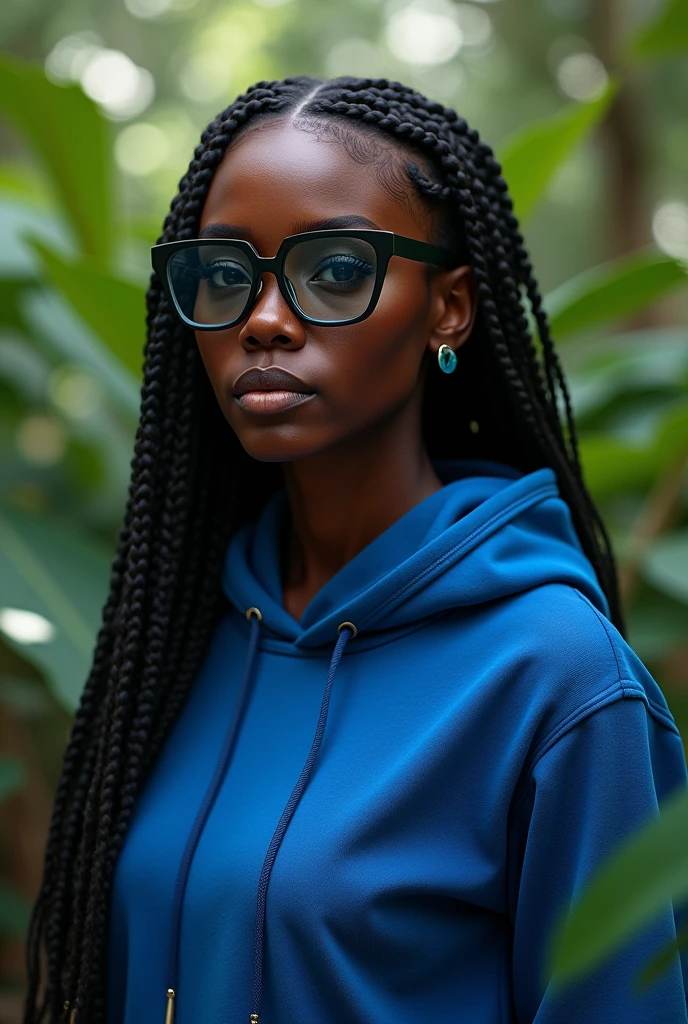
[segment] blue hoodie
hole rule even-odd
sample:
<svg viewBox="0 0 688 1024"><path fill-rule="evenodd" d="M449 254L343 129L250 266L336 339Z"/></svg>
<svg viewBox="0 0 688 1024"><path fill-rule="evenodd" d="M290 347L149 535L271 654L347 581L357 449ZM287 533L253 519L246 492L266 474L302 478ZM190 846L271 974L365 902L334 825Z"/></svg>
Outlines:
<svg viewBox="0 0 688 1024"><path fill-rule="evenodd" d="M659 686L608 619L608 607L549 467L525 475L498 462L465 460L437 465L444 484L369 544L319 590L298 622L282 607L279 547L286 500L282 491L269 500L258 521L234 534L227 551L222 584L229 601L186 704L138 801L115 874L109 928L107 1024L251 1024L304 1024L594 1024L686 1024L686 963L675 956L670 968L642 997L632 991L634 977L655 951L677 934L672 905L604 965L555 993L545 970L551 929L559 908L568 906L598 864L688 778L681 739Z"/></svg>

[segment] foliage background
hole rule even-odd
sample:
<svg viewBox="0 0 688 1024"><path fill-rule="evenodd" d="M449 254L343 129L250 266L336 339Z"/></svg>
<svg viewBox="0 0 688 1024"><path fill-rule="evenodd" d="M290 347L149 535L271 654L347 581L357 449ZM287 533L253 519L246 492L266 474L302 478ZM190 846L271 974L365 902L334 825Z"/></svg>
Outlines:
<svg viewBox="0 0 688 1024"><path fill-rule="evenodd" d="M515 199L575 401L587 481L606 518L620 562L631 644L659 682L685 738L688 734L688 288L688 4L680 0L327 0L6 0L0 7L0 745L0 1022L17 1021L23 977L22 944L28 907L38 887L51 798L73 710L87 673L125 499L139 404L148 252L202 129L215 113L256 80L298 73L382 75L407 82L458 110L496 150Z"/></svg>

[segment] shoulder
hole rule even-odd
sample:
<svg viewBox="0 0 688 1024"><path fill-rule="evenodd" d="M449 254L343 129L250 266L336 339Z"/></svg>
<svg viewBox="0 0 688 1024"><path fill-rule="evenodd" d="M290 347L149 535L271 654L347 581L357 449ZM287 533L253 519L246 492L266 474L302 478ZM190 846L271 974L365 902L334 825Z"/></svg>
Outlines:
<svg viewBox="0 0 688 1024"><path fill-rule="evenodd" d="M465 617L458 611L457 623L464 621L463 639L486 650L488 642L492 657L501 669L508 669L510 675L545 681L560 678L563 685L573 677L578 680L578 690L588 678L599 689L601 682L607 686L619 683L627 672L627 657L623 649L629 647L610 621L582 592L567 583L552 582L532 587L484 604L472 606Z"/></svg>
<svg viewBox="0 0 688 1024"><path fill-rule="evenodd" d="M640 700L657 723L679 734L661 688L641 660L607 617L580 591L566 583L548 583L512 596L491 609L495 631L492 635L493 651L502 668L506 701L520 718L519 726L529 737L529 761L536 759L563 735L593 713L620 700Z"/></svg>
<svg viewBox="0 0 688 1024"><path fill-rule="evenodd" d="M619 655L619 641L623 642L619 633L607 617L580 590L566 583L552 582L536 586L512 595L504 601L499 613L506 630L518 632L531 655L551 660L553 655L564 669L573 660L579 671L588 663L594 664L597 669L603 668L610 678L621 679L622 671Z"/></svg>

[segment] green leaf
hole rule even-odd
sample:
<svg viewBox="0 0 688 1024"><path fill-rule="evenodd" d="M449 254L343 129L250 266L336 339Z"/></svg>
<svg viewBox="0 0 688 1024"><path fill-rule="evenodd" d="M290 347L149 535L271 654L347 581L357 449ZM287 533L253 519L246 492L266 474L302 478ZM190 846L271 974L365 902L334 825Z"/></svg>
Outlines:
<svg viewBox="0 0 688 1024"><path fill-rule="evenodd" d="M12 795L20 789L24 780L24 770L22 764L15 760L3 757L0 757L0 801Z"/></svg>
<svg viewBox="0 0 688 1024"><path fill-rule="evenodd" d="M0 194L16 196L21 199L49 209L49 197L45 182L41 174L26 164L3 161L0 164Z"/></svg>
<svg viewBox="0 0 688 1024"><path fill-rule="evenodd" d="M647 584L640 587L628 610L628 622L629 642L634 651L645 663L666 657L669 652L684 644L687 635L685 605L661 590ZM678 722L679 713L686 721L684 712L688 712L688 688L664 685L665 696L679 728L683 732L682 723Z"/></svg>
<svg viewBox="0 0 688 1024"><path fill-rule="evenodd" d="M646 552L643 561L643 573L646 579L659 589L673 597L688 604L688 530L684 530L662 536L651 545Z"/></svg>
<svg viewBox="0 0 688 1024"><path fill-rule="evenodd" d="M29 244L41 258L51 283L56 287L129 371L140 379L142 374L146 308L144 289L131 282L111 274L86 260L68 261L40 241L32 238Z"/></svg>
<svg viewBox="0 0 688 1024"><path fill-rule="evenodd" d="M611 406L628 405L635 411L640 393L664 392L669 396L688 386L688 329L679 327L654 327L595 338L592 344L571 344L567 350L567 373L569 388L579 425L592 416L598 416Z"/></svg>
<svg viewBox="0 0 688 1024"><path fill-rule="evenodd" d="M17 328L21 330L24 326L24 322L20 307L26 285L26 281L12 281L0 279L0 323L5 327Z"/></svg>
<svg viewBox="0 0 688 1024"><path fill-rule="evenodd" d="M632 836L594 872L568 914L564 907L553 931L550 953L550 967L554 986L570 981L600 964L641 928L671 906L669 900L680 901L688 895L688 789L682 787L663 802L660 814Z"/></svg>
<svg viewBox="0 0 688 1024"><path fill-rule="evenodd" d="M51 690L60 703L69 710L75 709L90 669L95 642L107 593L111 560L107 553L64 525L27 514L4 510L0 515L0 631L5 642L44 674ZM14 615L15 611L38 617L28 622L29 628L42 627L43 635L26 633L27 625Z"/></svg>
<svg viewBox="0 0 688 1024"><path fill-rule="evenodd" d="M648 248L588 270L561 285L543 300L550 322L553 337L558 339L633 313L648 306L671 290L688 282L688 275L682 264L652 249Z"/></svg>
<svg viewBox="0 0 688 1024"><path fill-rule="evenodd" d="M644 60L682 55L688 53L688 5L685 0L669 0L657 16L641 29L625 48L625 56L631 60Z"/></svg>
<svg viewBox="0 0 688 1024"><path fill-rule="evenodd" d="M30 907L25 897L14 890L4 883L0 883L0 934L10 939L21 939L25 934L28 926L30 915Z"/></svg>
<svg viewBox="0 0 688 1024"><path fill-rule="evenodd" d="M649 449L605 434L582 437L579 446L586 483L594 498L599 501L619 492L643 488L653 471Z"/></svg>
<svg viewBox="0 0 688 1024"><path fill-rule="evenodd" d="M60 202L73 227L84 254L104 265L108 262L112 241L112 222L107 125L96 106L77 85L61 86L48 81L40 65L22 61L5 53L0 58L0 111L10 119L35 148L49 174Z"/></svg>
<svg viewBox="0 0 688 1024"><path fill-rule="evenodd" d="M522 220L526 218L544 196L549 183L574 149L596 126L603 118L616 94L619 85L611 79L606 90L599 98L591 103L570 105L555 115L528 125L514 134L498 152L503 176L508 183L514 206L514 213Z"/></svg>
<svg viewBox="0 0 688 1024"><path fill-rule="evenodd" d="M655 462L659 473L663 472L675 459L684 456L688 456L688 402L682 402L674 405L661 419L651 450L651 457Z"/></svg>
<svg viewBox="0 0 688 1024"><path fill-rule="evenodd" d="M140 415L140 371L137 377L128 370L78 314L63 296L55 289L46 287L45 289L29 289L21 296L20 307L28 331L54 356L63 362L81 365L101 381L108 395L120 408L133 432Z"/></svg>
<svg viewBox="0 0 688 1024"><path fill-rule="evenodd" d="M653 957L640 974L638 988L641 993L667 969L671 966L675 955L688 946L688 925L685 925L677 931L676 939L669 942Z"/></svg>
<svg viewBox="0 0 688 1024"><path fill-rule="evenodd" d="M25 235L33 235L52 248L75 255L78 251L70 243L69 232L65 228L65 224L56 209L45 210L20 198L0 195L0 235L2 242L0 249L0 280L25 280L35 283L38 272L42 271L41 263L26 241Z"/></svg>
<svg viewBox="0 0 688 1024"><path fill-rule="evenodd" d="M582 437L579 445L586 482L594 497L598 501L620 492L631 490L641 491L647 489L655 479L663 473L675 459L688 452L688 402L674 403L659 420L654 437L648 444L634 444L629 441L607 434L594 434Z"/></svg>

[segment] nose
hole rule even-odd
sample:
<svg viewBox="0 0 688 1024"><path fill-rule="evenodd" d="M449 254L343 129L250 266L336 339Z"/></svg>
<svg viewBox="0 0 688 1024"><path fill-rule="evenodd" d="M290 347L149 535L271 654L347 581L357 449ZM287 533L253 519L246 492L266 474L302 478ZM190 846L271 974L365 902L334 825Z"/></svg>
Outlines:
<svg viewBox="0 0 688 1024"><path fill-rule="evenodd" d="M261 277L259 292L239 333L239 341L246 351L252 351L259 347L272 348L276 346L287 349L298 349L305 343L304 322L291 310L281 293L274 273L266 272Z"/></svg>

